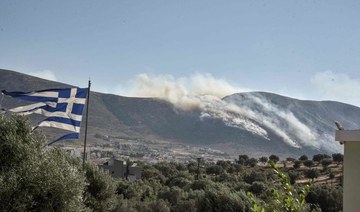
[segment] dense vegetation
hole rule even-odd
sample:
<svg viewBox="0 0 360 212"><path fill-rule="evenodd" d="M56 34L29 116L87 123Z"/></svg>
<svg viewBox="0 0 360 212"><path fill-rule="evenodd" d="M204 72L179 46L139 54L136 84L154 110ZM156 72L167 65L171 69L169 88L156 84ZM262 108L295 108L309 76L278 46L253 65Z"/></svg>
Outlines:
<svg viewBox="0 0 360 212"><path fill-rule="evenodd" d="M56 148L47 148L44 136L37 132L32 132L30 126L24 118L17 116L7 117L0 115L0 161L2 165L0 169L0 211L312 211L338 211L342 209L342 190L340 178L342 154L334 154L332 158L326 155L314 156L312 163L302 156L299 160L289 158L285 161L281 161L276 155L266 156L257 159L242 155L235 161L220 161L213 163L199 162L195 160L186 164L167 162L161 162L153 165L141 164L143 168L142 180L130 182L124 179L113 179L107 174L91 163L87 163L83 170L81 161L77 158L73 158L60 149ZM272 164L271 168L267 163Z"/></svg>

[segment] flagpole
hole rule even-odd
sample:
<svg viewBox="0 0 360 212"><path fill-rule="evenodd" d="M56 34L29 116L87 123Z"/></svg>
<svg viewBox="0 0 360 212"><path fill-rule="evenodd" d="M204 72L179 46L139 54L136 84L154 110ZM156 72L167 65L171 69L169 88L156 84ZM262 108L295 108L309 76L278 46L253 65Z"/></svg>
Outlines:
<svg viewBox="0 0 360 212"><path fill-rule="evenodd" d="M85 128L84 145L83 162L83 169L84 171L86 156L86 149L87 135L88 119L88 114L90 98L90 90L91 82L89 79L88 84L87 100L86 103L86 121Z"/></svg>

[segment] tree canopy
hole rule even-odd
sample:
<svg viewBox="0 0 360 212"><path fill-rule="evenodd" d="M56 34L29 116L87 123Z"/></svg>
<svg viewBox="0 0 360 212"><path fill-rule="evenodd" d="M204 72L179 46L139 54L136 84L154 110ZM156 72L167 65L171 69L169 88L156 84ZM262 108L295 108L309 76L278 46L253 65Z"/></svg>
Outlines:
<svg viewBox="0 0 360 212"><path fill-rule="evenodd" d="M0 208L5 211L80 211L88 209L97 210L107 210L115 207L106 203L115 198L115 189L110 189L113 185L102 171L95 168L88 164L86 169L82 171L81 160L72 157L62 150L58 148L47 148L45 138L42 134L32 130L28 120L19 116L6 117L0 114L0 162L2 165L0 171Z"/></svg>
<svg viewBox="0 0 360 212"><path fill-rule="evenodd" d="M307 211L310 202L315 206L326 208L326 201L332 201L331 198L324 200L321 195L331 193L340 198L341 194L337 188L321 191L322 187L316 188L312 194L311 198L304 199L309 187L296 184L296 180L302 175L303 170L283 167L278 169L273 161L279 160L277 156L270 156L272 168L257 164L258 159L240 155L239 160L210 162L202 161L199 167L201 176L197 178L197 164L195 160L185 164L174 162L162 162L154 164L143 164L142 179L137 181L128 181L124 179L115 179L92 163L86 163L84 169L80 159L71 156L59 148L47 148L45 137L37 131L33 132L27 119L19 116L11 116L7 117L0 114L0 161L2 165L0 169L0 211L162 211L167 212L194 211L262 211ZM341 208L342 201L337 201L329 204L329 208ZM319 174L318 170L306 169L310 171L304 175L312 179L317 177L310 173L315 170L315 174ZM265 163L267 157L262 157L261 162Z"/></svg>

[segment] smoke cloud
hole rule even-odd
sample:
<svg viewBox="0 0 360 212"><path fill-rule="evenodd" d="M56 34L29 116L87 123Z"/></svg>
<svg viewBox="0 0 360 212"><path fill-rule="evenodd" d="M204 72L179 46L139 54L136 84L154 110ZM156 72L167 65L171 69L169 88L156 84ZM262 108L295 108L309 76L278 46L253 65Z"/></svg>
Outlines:
<svg viewBox="0 0 360 212"><path fill-rule="evenodd" d="M155 97L178 100L180 98L187 95L195 96L202 95L209 95L220 98L238 92L242 92L249 91L249 89L239 88L232 85L226 81L222 79L217 79L210 74L203 74L197 73L189 77L181 77L177 79L173 75L168 75L150 76L146 74L142 74L138 75L131 91L132 94L146 97Z"/></svg>
<svg viewBox="0 0 360 212"><path fill-rule="evenodd" d="M28 74L33 76L48 80L55 81L57 81L57 79L54 72L49 70L42 70L44 71L29 72Z"/></svg>
<svg viewBox="0 0 360 212"><path fill-rule="evenodd" d="M136 79L129 88L127 93L129 93L134 96L143 97L154 97L166 100L178 107L186 110L199 109L203 109L215 102L219 102L224 96L239 92L249 91L249 89L239 88L231 85L226 81L222 79L217 79L210 74L201 74L197 73L189 77L176 78L171 75L150 76L146 74L139 74Z"/></svg>
<svg viewBox="0 0 360 212"><path fill-rule="evenodd" d="M255 120L259 123L263 123L267 127L271 129L279 136L283 138L285 142L292 146L297 147L301 147L302 145L309 146L314 146L318 148L317 143L311 142L315 140L319 136L314 132L307 126L300 121L295 116L292 112L280 109L275 105L266 100L262 96L251 94L250 97L256 105L256 107L261 108L258 112L253 112L251 118ZM247 108L248 112L252 108Z"/></svg>
<svg viewBox="0 0 360 212"><path fill-rule="evenodd" d="M251 91L251 89L237 87L232 85L225 80L216 78L209 74L201 74L197 73L189 77L176 78L171 75L150 76L146 74L142 74L138 75L126 92L132 96L143 97L153 97L165 100L173 104L174 106L184 110L201 110L200 120L213 119L221 119L226 125L246 130L256 135L269 140L269 136L266 129L269 129L283 139L285 143L294 147L299 148L303 146L312 146L316 148L320 147L319 143L314 141L318 140L319 136L297 118L289 111L282 110L259 95L247 94L251 101L252 105L248 105L241 101L236 101L222 100L223 97L236 93Z"/></svg>

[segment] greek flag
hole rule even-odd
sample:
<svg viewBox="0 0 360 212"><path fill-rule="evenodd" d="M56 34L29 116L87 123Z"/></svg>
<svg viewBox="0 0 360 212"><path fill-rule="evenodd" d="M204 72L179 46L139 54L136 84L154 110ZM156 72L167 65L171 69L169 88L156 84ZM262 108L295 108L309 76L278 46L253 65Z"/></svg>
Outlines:
<svg viewBox="0 0 360 212"><path fill-rule="evenodd" d="M87 96L87 88L66 88L64 89L52 89L30 92L8 92L2 89L2 93L9 96L27 101L36 102L33 104L13 108L8 111L23 115L36 114L40 114L46 116L47 118L39 123L35 128L40 127L52 127L67 130L73 132L63 136L52 142L50 144L63 139L79 139L82 116Z"/></svg>

